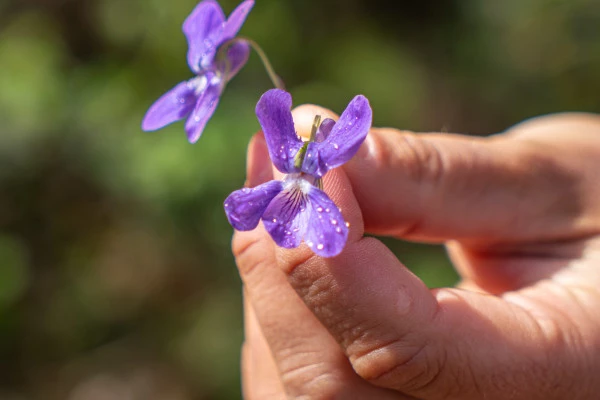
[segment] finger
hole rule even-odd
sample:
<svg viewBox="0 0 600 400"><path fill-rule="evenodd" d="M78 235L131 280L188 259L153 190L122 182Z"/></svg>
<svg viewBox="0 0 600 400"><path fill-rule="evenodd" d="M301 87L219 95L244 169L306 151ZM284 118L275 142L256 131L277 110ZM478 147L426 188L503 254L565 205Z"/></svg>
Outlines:
<svg viewBox="0 0 600 400"><path fill-rule="evenodd" d="M550 240L587 235L597 232L600 224L600 207L596 200L600 194L600 188L593 184L594 174L591 163L598 159L600 152L599 140L591 141L589 132L594 124L588 120L583 128L573 121L561 125L561 132L570 140L556 139L559 135L526 137L521 129L510 135L498 135L487 139L448 134L416 134L389 129L372 129L358 154L343 167L351 182L364 215L365 226L369 232L434 242L456 239L480 243L533 240ZM299 107L293 111L299 133L310 129L306 124L311 118L305 114L327 112L313 107ZM600 132L600 122L596 122L596 133Z"/></svg>
<svg viewBox="0 0 600 400"><path fill-rule="evenodd" d="M245 297L244 302L244 313L245 341L242 350L242 384L244 399L249 400L260 400L264 399L283 400L287 398L279 376L279 372L272 356L269 346L265 340L251 305Z"/></svg>
<svg viewBox="0 0 600 400"><path fill-rule="evenodd" d="M254 187L273 179L273 175L268 151L263 133L260 132L253 136L248 146L247 159L247 177L245 186L250 187Z"/></svg>
<svg viewBox="0 0 600 400"><path fill-rule="evenodd" d="M511 247L501 246L483 251L466 247L455 241L451 241L445 244L449 255L462 280L457 287L470 290L481 291L496 295L525 288L545 279L550 279L559 272L566 273L569 265L576 259L580 257L585 243L580 240L562 243L532 244Z"/></svg>
<svg viewBox="0 0 600 400"><path fill-rule="evenodd" d="M346 398L409 399L367 384L354 372L347 358L335 340L304 304L289 284L285 275L278 267L275 255L274 243L261 225L252 232L236 232L234 236L233 247L241 277L244 283L246 298L251 304L252 310L248 316L254 315L274 360L287 395L291 397L320 398ZM256 155L264 150L256 148L265 144L258 140L252 142L249 151L249 160L254 160ZM249 171L257 172L253 165L249 165ZM255 177L249 176L249 181L255 182Z"/></svg>

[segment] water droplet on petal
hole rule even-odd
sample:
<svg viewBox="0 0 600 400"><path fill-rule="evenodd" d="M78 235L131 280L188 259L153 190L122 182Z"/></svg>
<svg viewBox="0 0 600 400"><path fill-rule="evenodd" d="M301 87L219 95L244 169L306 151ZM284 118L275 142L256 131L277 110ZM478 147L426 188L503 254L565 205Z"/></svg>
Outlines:
<svg viewBox="0 0 600 400"><path fill-rule="evenodd" d="M329 213L331 210L328 208L326 208L325 211L327 213Z"/></svg>
<svg viewBox="0 0 600 400"><path fill-rule="evenodd" d="M332 145L335 150L338 150L339 149L339 145L335 143L332 144Z"/></svg>
<svg viewBox="0 0 600 400"><path fill-rule="evenodd" d="M318 207L315 209L319 212L323 212L323 208L319 206L320 207Z"/></svg>
<svg viewBox="0 0 600 400"><path fill-rule="evenodd" d="M338 233L342 233L342 231L341 227L337 226L339 227L336 227L335 231Z"/></svg>
<svg viewBox="0 0 600 400"><path fill-rule="evenodd" d="M307 246L312 248L314 245L312 241L308 241L306 242Z"/></svg>
<svg viewBox="0 0 600 400"><path fill-rule="evenodd" d="M229 206L229 203L225 203L224 206L226 208L230 207Z"/></svg>
<svg viewBox="0 0 600 400"><path fill-rule="evenodd" d="M272 221L273 223L277 223L277 219L275 218L273 218Z"/></svg>
<svg viewBox="0 0 600 400"><path fill-rule="evenodd" d="M346 227L350 228L348 227L350 227L350 223L348 222L346 222Z"/></svg>
<svg viewBox="0 0 600 400"><path fill-rule="evenodd" d="M333 219L330 221L332 225L337 225L338 221L334 219Z"/></svg>
<svg viewBox="0 0 600 400"><path fill-rule="evenodd" d="M324 249L324 245L322 244L318 244L317 247L318 250L322 250Z"/></svg>

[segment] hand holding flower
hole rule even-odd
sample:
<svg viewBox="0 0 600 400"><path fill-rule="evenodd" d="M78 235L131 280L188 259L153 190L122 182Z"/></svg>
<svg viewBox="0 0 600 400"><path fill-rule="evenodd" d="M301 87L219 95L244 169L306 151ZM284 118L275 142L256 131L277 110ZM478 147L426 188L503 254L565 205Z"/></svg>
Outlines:
<svg viewBox="0 0 600 400"><path fill-rule="evenodd" d="M277 247L262 228L235 234L233 248L244 285L246 306L246 341L243 353L244 398L312 398L460 400L530 400L595 399L600 387L596 377L600 364L600 289L600 189L596 172L600 169L600 116L568 114L539 118L515 127L505 134L485 139L449 134L413 134L387 129L372 129L357 157L324 176L324 187L351 225L345 249L335 258L322 258L302 247L290 250ZM458 288L427 289L379 240L363 236L363 225L369 232L431 243L446 242L452 259L463 279ZM253 186L269 178L265 142L259 134L249 148L248 182ZM302 106L294 112L298 130L310 129L297 123L327 111Z"/></svg>

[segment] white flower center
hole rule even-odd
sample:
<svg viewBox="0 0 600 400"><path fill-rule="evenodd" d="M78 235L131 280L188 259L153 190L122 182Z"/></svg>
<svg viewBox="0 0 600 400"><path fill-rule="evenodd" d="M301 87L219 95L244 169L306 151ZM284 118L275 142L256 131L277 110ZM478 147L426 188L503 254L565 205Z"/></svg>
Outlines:
<svg viewBox="0 0 600 400"><path fill-rule="evenodd" d="M188 87L192 90L196 96L200 95L209 85L213 86L221 84L222 80L221 74L219 73L209 72L211 73L204 73L191 79L187 83Z"/></svg>
<svg viewBox="0 0 600 400"><path fill-rule="evenodd" d="M315 178L309 175L302 173L295 174L289 174L284 176L283 183L283 191L292 191L297 190L301 191L303 195L307 195L310 191L316 182Z"/></svg>

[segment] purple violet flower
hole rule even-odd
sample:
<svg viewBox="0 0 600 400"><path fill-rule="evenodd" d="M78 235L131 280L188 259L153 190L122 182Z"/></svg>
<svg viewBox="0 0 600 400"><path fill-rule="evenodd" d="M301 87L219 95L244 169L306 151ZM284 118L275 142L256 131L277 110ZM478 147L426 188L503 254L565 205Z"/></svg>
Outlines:
<svg viewBox="0 0 600 400"><path fill-rule="evenodd" d="M372 123L372 112L368 100L362 95L357 96L350 102L338 121L326 119L319 125L317 117L310 142L303 142L296 134L291 113L292 99L290 94L282 90L273 89L263 94L256 107L256 113L264 133L271 160L277 169L286 175L282 181L273 180L253 188L246 188L233 192L223 203L229 221L236 230L245 231L254 229L261 219L266 229L278 245L285 248L296 248L303 240L318 256L331 257L338 255L345 245L348 235L348 227L339 209L320 187L322 178L327 171L340 166L352 158L366 137Z"/></svg>
<svg viewBox="0 0 600 400"><path fill-rule="evenodd" d="M214 112L227 82L234 77L247 61L250 50L249 45L242 40L229 43L223 58L218 50L225 43L234 38L240 29L254 4L254 0L244 0L227 19L218 3L214 0L201 1L183 23L183 30L188 42L188 50L187 59L190 69L197 75L193 78L180 83L157 100L147 112L142 123L142 129L146 131L156 130L187 116L185 127L189 141L193 143L199 139L206 124Z"/></svg>

